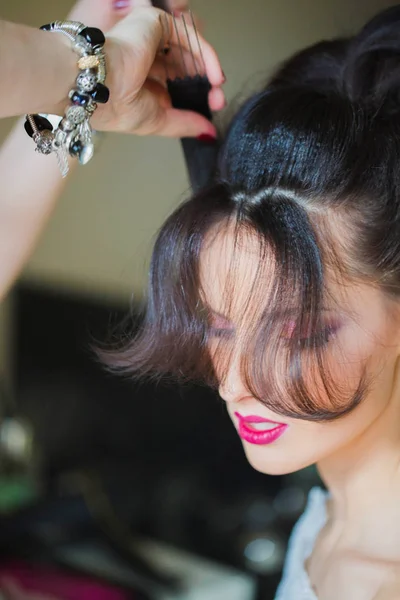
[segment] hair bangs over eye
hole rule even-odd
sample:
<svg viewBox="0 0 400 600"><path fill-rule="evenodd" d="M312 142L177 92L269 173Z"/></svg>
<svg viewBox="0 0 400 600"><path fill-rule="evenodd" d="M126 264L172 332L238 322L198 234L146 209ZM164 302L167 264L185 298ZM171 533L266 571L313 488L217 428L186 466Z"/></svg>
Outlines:
<svg viewBox="0 0 400 600"><path fill-rule="evenodd" d="M153 252L146 310L139 331L131 341L106 356L107 365L129 374L144 376L172 376L180 380L195 380L216 387L222 384L233 364L238 369L249 393L276 413L294 418L313 420L331 420L346 414L359 403L366 389L364 376L350 389L331 367L333 350L334 323L327 318L329 302L325 281L325 261L314 228L306 211L293 193L283 190L264 190L256 194L233 193L225 184L219 183L201 192L177 209L161 229Z"/></svg>

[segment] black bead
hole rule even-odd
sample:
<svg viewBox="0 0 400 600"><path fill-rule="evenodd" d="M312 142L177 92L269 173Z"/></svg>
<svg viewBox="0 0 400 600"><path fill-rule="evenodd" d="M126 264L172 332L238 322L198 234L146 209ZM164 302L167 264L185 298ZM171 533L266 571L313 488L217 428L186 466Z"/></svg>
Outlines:
<svg viewBox="0 0 400 600"><path fill-rule="evenodd" d="M75 91L74 92L71 97L71 100L73 104L85 107L90 102L91 98L89 95Z"/></svg>
<svg viewBox="0 0 400 600"><path fill-rule="evenodd" d="M52 131L53 127L51 123L45 118L39 115L32 115L32 117L38 130L40 131L47 130ZM27 119L24 124L24 127L27 134L31 137L33 136L33 130L31 125L29 121Z"/></svg>
<svg viewBox="0 0 400 600"><path fill-rule="evenodd" d="M42 25L40 28L40 30L47 31L51 31L52 29L53 23L47 23L49 24Z"/></svg>
<svg viewBox="0 0 400 600"><path fill-rule="evenodd" d="M95 48L104 45L105 41L105 37L103 33L100 29L91 27L87 27L81 31L79 35L81 36Z"/></svg>
<svg viewBox="0 0 400 600"><path fill-rule="evenodd" d="M69 149L70 154L76 156L80 157L79 156L82 150L83 146L82 142L79 140L75 140L71 145Z"/></svg>
<svg viewBox="0 0 400 600"><path fill-rule="evenodd" d="M102 103L104 104L108 102L110 94L109 88L106 86L100 83L98 83L95 88L91 93L92 99L98 103Z"/></svg>

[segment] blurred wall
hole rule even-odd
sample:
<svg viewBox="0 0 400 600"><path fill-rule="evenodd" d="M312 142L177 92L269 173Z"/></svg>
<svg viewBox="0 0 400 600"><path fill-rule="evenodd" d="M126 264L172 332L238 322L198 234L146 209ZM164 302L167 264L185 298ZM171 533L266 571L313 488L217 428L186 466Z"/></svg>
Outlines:
<svg viewBox="0 0 400 600"><path fill-rule="evenodd" d="M188 187L179 145L176 141L138 138L119 135L106 135L94 160L74 177L60 202L51 222L24 274L25 278L38 283L71 288L86 293L115 296L127 300L132 292L141 293L153 236L163 219L180 200ZM206 23L208 37L218 50L227 79L226 91L230 99L247 94L262 81L276 64L296 50L321 38L350 33L376 11L394 3L387 0L193 0L192 5ZM66 14L72 2L68 0L0 0L0 17L37 26ZM3 121L0 127L0 136L4 136L10 124ZM23 171L23 165L16 165L16 173Z"/></svg>

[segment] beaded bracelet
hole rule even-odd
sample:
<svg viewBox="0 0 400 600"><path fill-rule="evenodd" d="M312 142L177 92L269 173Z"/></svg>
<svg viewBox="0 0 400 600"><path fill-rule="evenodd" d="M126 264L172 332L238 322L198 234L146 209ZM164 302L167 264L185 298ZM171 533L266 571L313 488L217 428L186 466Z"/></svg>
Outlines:
<svg viewBox="0 0 400 600"><path fill-rule="evenodd" d="M87 27L81 23L70 21L55 21L40 28L45 31L58 32L68 37L72 43L72 48L79 56L78 65L79 73L76 79L76 88L68 92L71 103L67 108L57 127L54 131L51 123L45 116L37 114L26 115L25 130L36 144L36 151L42 154L56 153L62 176L66 176L69 170L68 161L68 155L78 158L81 164L87 164L93 155L94 149L90 119L97 107L97 103L106 103L109 98L109 90L104 84L106 77L106 66L104 50L105 37L100 29Z"/></svg>

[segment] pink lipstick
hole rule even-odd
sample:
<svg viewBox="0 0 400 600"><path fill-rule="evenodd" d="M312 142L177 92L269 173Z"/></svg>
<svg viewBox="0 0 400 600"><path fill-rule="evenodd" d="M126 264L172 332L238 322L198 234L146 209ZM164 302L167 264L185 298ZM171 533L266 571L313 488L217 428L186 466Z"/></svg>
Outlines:
<svg viewBox="0 0 400 600"><path fill-rule="evenodd" d="M272 443L278 439L284 434L288 427L286 424L276 422L256 416L243 416L236 412L235 415L238 419L239 423L238 431L240 438L249 443L257 445L267 445Z"/></svg>

